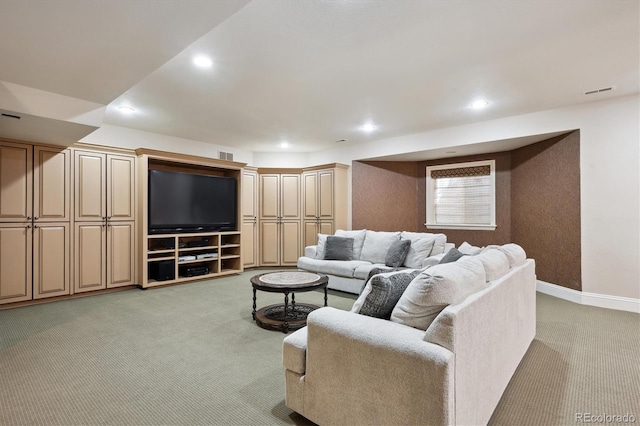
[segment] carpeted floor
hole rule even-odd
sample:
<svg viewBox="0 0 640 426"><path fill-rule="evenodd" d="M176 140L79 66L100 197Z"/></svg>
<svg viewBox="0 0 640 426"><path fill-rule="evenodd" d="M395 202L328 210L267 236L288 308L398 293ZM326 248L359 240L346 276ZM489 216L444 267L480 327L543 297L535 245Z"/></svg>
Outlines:
<svg viewBox="0 0 640 426"><path fill-rule="evenodd" d="M135 290L0 311L0 425L197 425L245 425L310 424L284 406L284 384L281 357L282 333L260 329L251 319L252 291L248 278L259 271L249 271L241 275L208 281L149 290ZM507 389L491 421L494 425L533 425L576 424L575 413L640 415L640 315L582 306L538 294L538 335ZM356 296L330 291L328 305L349 310ZM282 295L258 292L258 306L281 302ZM322 304L322 291L297 295L297 301Z"/></svg>

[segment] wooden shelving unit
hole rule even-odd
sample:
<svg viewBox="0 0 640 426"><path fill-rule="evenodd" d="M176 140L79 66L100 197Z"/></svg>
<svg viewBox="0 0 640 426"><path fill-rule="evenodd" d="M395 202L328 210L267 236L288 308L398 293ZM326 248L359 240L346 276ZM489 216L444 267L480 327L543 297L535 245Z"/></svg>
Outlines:
<svg viewBox="0 0 640 426"><path fill-rule="evenodd" d="M243 271L241 236L240 227L242 223L241 210L238 204L237 229L233 231L194 233L148 234L148 176L149 170L157 169L188 172L233 177L238 181L238 203L242 200L241 173L245 164L186 155L180 155L150 150L137 150L140 188L139 194L140 216L140 237L142 249L139 256L140 270L139 282L143 288L186 282L239 273ZM207 268L199 270L194 276L194 268Z"/></svg>

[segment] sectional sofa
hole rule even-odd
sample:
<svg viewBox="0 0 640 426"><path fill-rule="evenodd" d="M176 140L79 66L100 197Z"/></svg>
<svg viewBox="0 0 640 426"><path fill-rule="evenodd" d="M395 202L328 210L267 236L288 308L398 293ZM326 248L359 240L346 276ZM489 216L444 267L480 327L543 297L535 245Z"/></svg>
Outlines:
<svg viewBox="0 0 640 426"><path fill-rule="evenodd" d="M424 270L405 270L375 275L369 281L350 312L327 307L318 309L309 315L307 326L286 337L283 344L286 391L285 403L288 407L319 425L331 424L374 425L390 424L477 425L487 424L507 385L535 336L536 328L535 264L518 245L488 247L476 256L464 256L454 262L432 266ZM410 281L398 299L392 301L380 317L370 316L380 312L366 306L375 290L371 282L376 279L393 287L403 282L401 275L409 275ZM373 301L388 303L388 298L372 297Z"/></svg>
<svg viewBox="0 0 640 426"><path fill-rule="evenodd" d="M447 242L446 234L421 233L401 231L393 232L373 231L364 229L347 231L338 229L333 236L342 238L353 239L353 247L351 256L345 256L342 260L326 259L327 238L334 237L324 234L318 234L318 244L305 247L305 255L299 258L297 265L299 269L327 274L329 278L328 288L356 294L360 294L365 280L373 268L397 267L406 268L422 268L429 257L446 253L454 245ZM397 265L387 262L390 249L394 244L402 241L409 241L407 254L401 264Z"/></svg>

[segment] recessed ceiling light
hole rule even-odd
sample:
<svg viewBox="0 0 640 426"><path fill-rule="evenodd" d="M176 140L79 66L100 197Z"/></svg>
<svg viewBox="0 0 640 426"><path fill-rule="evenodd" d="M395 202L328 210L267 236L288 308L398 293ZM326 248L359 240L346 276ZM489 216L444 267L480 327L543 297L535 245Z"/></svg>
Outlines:
<svg viewBox="0 0 640 426"><path fill-rule="evenodd" d="M125 114L131 114L135 112L136 111L134 107L128 106L123 105L118 107L119 111L120 111Z"/></svg>
<svg viewBox="0 0 640 426"><path fill-rule="evenodd" d="M283 148L288 148L290 146L288 142L286 141L284 141L280 143L280 147Z"/></svg>
<svg viewBox="0 0 640 426"><path fill-rule="evenodd" d="M477 100L470 104L470 107L473 109L481 109L486 108L489 104L489 102L485 100Z"/></svg>
<svg viewBox="0 0 640 426"><path fill-rule="evenodd" d="M213 62L212 61L209 57L200 55L193 58L193 62L196 66L204 68L208 68L212 66Z"/></svg>
<svg viewBox="0 0 640 426"><path fill-rule="evenodd" d="M367 133L370 133L376 130L377 128L377 127L373 122L369 121L368 121L360 127L361 130Z"/></svg>

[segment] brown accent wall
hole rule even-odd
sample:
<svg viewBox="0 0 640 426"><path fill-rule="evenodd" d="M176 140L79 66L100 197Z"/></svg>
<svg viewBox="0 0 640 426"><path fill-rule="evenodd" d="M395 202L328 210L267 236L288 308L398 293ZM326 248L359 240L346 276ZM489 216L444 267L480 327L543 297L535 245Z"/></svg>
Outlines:
<svg viewBox="0 0 640 426"><path fill-rule="evenodd" d="M417 222L418 202L416 195L417 187L417 164L413 162L366 162L354 161L352 165L352 229L368 229L382 231L395 231L399 230L418 231L415 227Z"/></svg>
<svg viewBox="0 0 640 426"><path fill-rule="evenodd" d="M455 243L457 247L465 241L476 246L484 246L492 244L503 244L511 242L511 156L509 152L502 152L482 155L469 156L427 161L418 163L418 193L420 213L417 225L421 232L443 233L447 235L448 242ZM492 231L452 230L426 229L425 225L426 221L426 167L444 164L451 164L483 160L495 160L496 174L496 229Z"/></svg>
<svg viewBox="0 0 640 426"><path fill-rule="evenodd" d="M581 290L581 235L580 212L580 143L579 130L569 134L531 145L512 151L512 168L511 175L512 195L511 199L512 231L512 241L526 248L528 256L535 259L538 279L576 290Z"/></svg>
<svg viewBox="0 0 640 426"><path fill-rule="evenodd" d="M424 232L438 232L439 230L426 230L426 166L492 159L496 160L496 231L441 230L457 246L465 241L478 246L514 242L524 247L529 257L535 259L537 276L541 280L581 291L580 161L580 145L579 130L569 134L507 152L420 162L352 162L352 229L401 230Z"/></svg>

